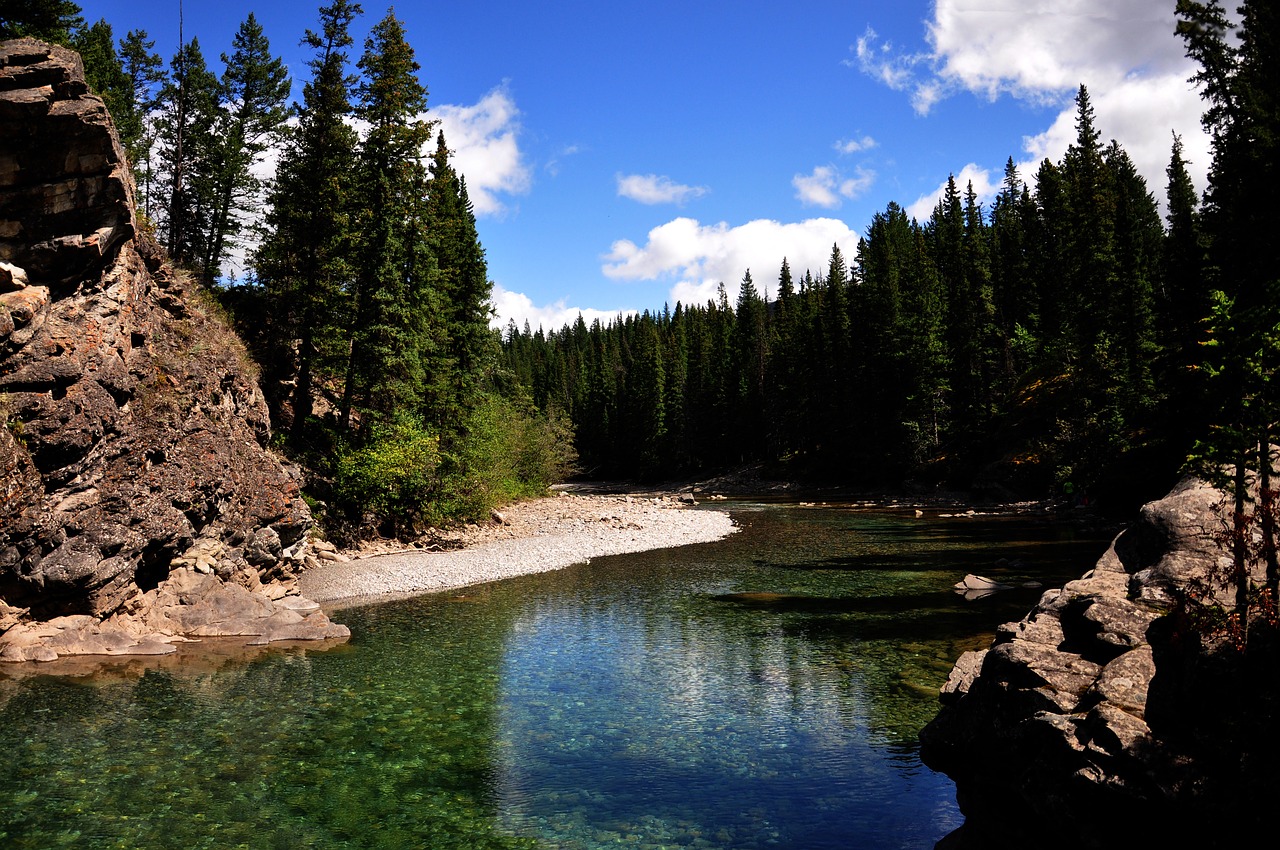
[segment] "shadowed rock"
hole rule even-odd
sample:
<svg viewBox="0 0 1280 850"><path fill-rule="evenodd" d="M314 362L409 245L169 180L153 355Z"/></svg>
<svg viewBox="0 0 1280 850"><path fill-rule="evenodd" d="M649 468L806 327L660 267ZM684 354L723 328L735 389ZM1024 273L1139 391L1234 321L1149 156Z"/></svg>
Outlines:
<svg viewBox="0 0 1280 850"><path fill-rule="evenodd" d="M991 649L961 656L942 690L940 714L921 732L923 761L953 777L966 824L939 845L949 848L1175 846L1216 846L1226 835L1246 836L1250 821L1263 817L1267 787L1274 788L1275 647L1261 641L1251 661L1188 625L1177 602L1192 583L1206 579L1223 556L1210 531L1220 524L1221 491L1188 477L1165 498L1143 507L1140 520L1118 537L1092 570L1061 589L1048 590L1024 620L1002 626Z"/></svg>
<svg viewBox="0 0 1280 850"><path fill-rule="evenodd" d="M188 567L247 595L295 576L306 560L311 516L289 471L268 450L268 414L253 365L207 294L168 263L162 249L136 227L130 170L103 101L88 91L78 54L31 39L0 42L0 632L34 620L59 623L39 654L122 650L124 643L106 624L114 614L139 616L147 595L165 583L172 569ZM99 631L68 624L66 615L89 615ZM272 617L311 619L292 610L281 615L263 595ZM161 651L144 640L134 640L135 652Z"/></svg>

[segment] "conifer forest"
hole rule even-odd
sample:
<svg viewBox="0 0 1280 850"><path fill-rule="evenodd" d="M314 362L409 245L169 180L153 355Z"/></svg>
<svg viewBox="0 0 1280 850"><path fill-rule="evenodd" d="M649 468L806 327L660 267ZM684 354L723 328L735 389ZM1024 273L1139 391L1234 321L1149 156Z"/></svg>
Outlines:
<svg viewBox="0 0 1280 850"><path fill-rule="evenodd" d="M1280 301L1275 214L1278 74L1276 3L1249 0L1230 16L1219 2L1178 1L1178 31L1198 67L1214 157L1208 187L1193 186L1178 135L1170 134L1166 185L1148 186L1121 144L1101 137L1087 87L1076 94L1075 141L1062 157L1025 174L1009 159L1000 191L989 204L953 178L927 221L915 221L895 202L873 217L852 257L833 247L826 268L747 268L707 303L670 305L564 328L490 327L490 283L466 184L430 114L414 51L392 10L356 45L348 31L363 9L349 0L330 1L303 38L311 53L300 103L289 103L290 76L251 14L213 68L195 35L165 64L142 30L117 38L106 20L88 26L68 0L24 0L0 15L3 35L33 35L75 46L114 116L134 168L140 211L173 260L191 271L226 309L260 367L281 449L313 471L312 497L331 523L381 523L392 532L476 516L571 473L659 481L755 466L766 476L859 488L946 487L1032 500L1080 491L1119 511L1163 492L1189 464L1215 469L1228 460L1269 458L1278 408L1272 379L1280 346ZM222 271L237 250L245 255L247 274L229 279ZM262 176L269 150L278 153L273 179Z"/></svg>

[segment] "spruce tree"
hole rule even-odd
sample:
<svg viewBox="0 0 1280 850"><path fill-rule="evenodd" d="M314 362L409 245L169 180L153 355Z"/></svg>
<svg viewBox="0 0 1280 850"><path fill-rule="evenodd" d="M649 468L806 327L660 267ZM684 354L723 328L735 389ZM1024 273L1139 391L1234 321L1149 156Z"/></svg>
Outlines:
<svg viewBox="0 0 1280 850"><path fill-rule="evenodd" d="M81 7L70 0L6 0L0 8L0 40L28 36L59 44L71 45L73 34L84 27Z"/></svg>
<svg viewBox="0 0 1280 850"><path fill-rule="evenodd" d="M219 85L221 102L210 161L204 165L210 172L213 196L209 228L200 265L207 282L211 283L220 275L222 265L230 250L242 244L241 237L246 221L259 210L264 181L253 172L263 155L282 131L290 110L286 106L291 84L282 60L271 55L269 41L251 12L233 37L233 53L221 55L225 69Z"/></svg>
<svg viewBox="0 0 1280 850"><path fill-rule="evenodd" d="M1210 377L1208 407L1216 412L1213 426L1195 453L1202 472L1213 477L1226 466L1235 469L1229 488L1233 496L1231 547L1236 614L1243 628L1248 628L1251 589L1248 568L1254 552L1265 556L1269 615L1274 618L1280 593L1280 560L1277 556L1276 497L1272 477L1276 423L1280 420L1280 397L1273 378L1280 370L1280 250L1276 237L1275 199L1280 189L1280 8L1266 0L1242 0L1236 27L1216 0L1205 4L1180 0L1178 31L1200 69L1196 76L1207 104L1203 122L1212 139L1213 157L1202 220L1210 245L1206 276L1214 289L1208 326L1211 346L1206 370ZM1252 508L1246 470L1257 470L1261 503ZM1255 545L1249 528L1257 521L1260 541Z"/></svg>
<svg viewBox="0 0 1280 850"><path fill-rule="evenodd" d="M354 320L351 290L354 274L351 256L356 223L353 213L357 137L350 125L350 90L355 81L348 73L347 49L352 43L348 28L361 11L359 4L336 0L320 10L320 31L307 30L304 43L314 51L297 126L287 137L270 198L264 238L255 255L255 270L267 294L269 334L274 347L267 361L279 387L293 383L288 420L295 443L304 436L317 388L332 393L347 366Z"/></svg>
<svg viewBox="0 0 1280 850"><path fill-rule="evenodd" d="M360 242L357 249L355 324L342 406L342 421L349 426L353 410L359 409L363 417L386 421L420 406L426 390L425 360L431 360L442 341L433 323L438 313L430 285L436 264L419 226L423 219L426 175L420 161L421 149L430 137L431 124L419 117L426 111L427 90L416 77L419 69L401 23L391 11L371 31L358 65L363 74L354 115L370 127L361 143L357 168Z"/></svg>
<svg viewBox="0 0 1280 850"><path fill-rule="evenodd" d="M169 76L159 96L158 136L164 200L161 210L163 240L173 258L182 262L195 263L204 256L214 202L211 175L204 166L211 161L214 149L214 129L217 118L217 79L208 69L197 39L193 38L172 58Z"/></svg>
<svg viewBox="0 0 1280 850"><path fill-rule="evenodd" d="M441 130L431 162L423 227L437 266L431 281L441 308L446 349L434 370L438 372L432 401L426 408L427 419L448 430L455 423L465 421L466 415L476 404L495 353L493 338L488 326L490 283L483 249L480 245L474 212L467 195L465 180L452 166L444 135Z"/></svg>
<svg viewBox="0 0 1280 850"><path fill-rule="evenodd" d="M153 194L154 174L153 151L156 139L156 125L149 115L157 104L157 91L165 76L161 57L154 52L154 41L149 39L145 31L136 29L128 32L120 42L120 56L124 74L128 81L128 106L123 119L117 119L121 140L129 157L139 195L138 205L147 219L154 219Z"/></svg>

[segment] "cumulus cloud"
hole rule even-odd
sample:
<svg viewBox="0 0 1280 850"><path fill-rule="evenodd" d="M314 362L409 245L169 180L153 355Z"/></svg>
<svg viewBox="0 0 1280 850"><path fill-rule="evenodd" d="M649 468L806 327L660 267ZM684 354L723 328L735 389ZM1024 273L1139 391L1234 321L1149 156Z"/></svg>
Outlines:
<svg viewBox="0 0 1280 850"><path fill-rule="evenodd" d="M1202 189L1209 162L1208 143L1199 122L1204 104L1187 80L1195 70L1175 32L1174 4L1164 0L1071 0L937 0L924 34L929 49L912 53L881 40L870 26L851 48L856 59L846 61L889 87L907 93L918 113L927 114L937 101L963 90L991 100L1007 95L1037 105L1058 106L1062 110L1050 128L1025 140L1028 166L1045 157L1058 158L1074 138L1074 94L1080 84L1088 85L1104 142L1114 137L1128 152L1154 192L1160 196L1173 132L1182 134L1193 177Z"/></svg>
<svg viewBox="0 0 1280 850"><path fill-rule="evenodd" d="M1185 80L1189 74L1182 43L1175 35L1174 4L1161 0L1076 0L1067 4L1058 0L937 0L934 19L926 25L938 76L993 99L1003 92L1034 100L1073 89L1081 82L1109 88L1135 73L1143 78L1173 73Z"/></svg>
<svg viewBox="0 0 1280 850"><path fill-rule="evenodd" d="M642 175L638 174L627 175L617 174L617 195L649 205L668 203L681 204L690 199L703 196L709 191L707 187L678 184L667 177L651 174Z"/></svg>
<svg viewBox="0 0 1280 850"><path fill-rule="evenodd" d="M776 277L784 256L797 277L808 268L816 273L826 268L834 244L850 259L855 253L859 236L843 222L832 218L815 218L789 224L763 218L732 227L726 221L706 226L691 218L679 217L650 230L643 247L628 239L614 242L601 270L609 278L621 280L673 280L670 303L701 304L715 297L717 285L724 281L732 298L745 272L749 269L760 292L776 292Z"/></svg>
<svg viewBox="0 0 1280 850"><path fill-rule="evenodd" d="M993 176L992 172L973 163L968 163L954 178L962 197L970 183L980 204L989 205L998 193L1003 180L1003 174ZM921 222L926 221L932 214L938 202L944 195L948 182L944 180L933 192L920 197L906 208L907 215Z"/></svg>
<svg viewBox="0 0 1280 850"><path fill-rule="evenodd" d="M1189 170L1200 191L1205 188L1207 171L1212 158L1209 138L1200 128L1197 111L1194 119L1187 113L1180 124L1170 123L1170 116L1197 110L1203 105L1197 98L1194 107L1185 103L1187 86L1179 77L1167 76L1137 81L1097 92L1090 88L1090 99L1096 114L1096 125L1104 145L1112 139L1118 140L1147 182L1149 190L1159 198L1163 197L1173 132L1178 132L1184 140L1184 156L1190 164ZM1043 159L1058 161L1076 138L1075 110L1073 106L1063 110L1045 132L1023 139L1027 159L1018 165L1023 178L1030 182Z"/></svg>
<svg viewBox="0 0 1280 850"><path fill-rule="evenodd" d="M842 154L850 154L867 150L876 147L877 143L875 139L868 135L859 138L838 141L833 147Z"/></svg>
<svg viewBox="0 0 1280 850"><path fill-rule="evenodd" d="M531 171L518 145L518 136L521 129L519 110L505 85L491 91L473 106L443 105L434 109L430 115L438 119L453 157L454 167L466 178L468 192L477 216L498 216L507 210L499 195L519 195L528 191L531 185Z"/></svg>
<svg viewBox="0 0 1280 850"><path fill-rule="evenodd" d="M833 166L817 166L810 175L796 174L791 182L796 191L796 198L806 205L834 209L840 207L843 199L855 199L865 192L874 182L876 176L874 171L861 167L856 168L854 177L846 177Z"/></svg>
<svg viewBox="0 0 1280 850"><path fill-rule="evenodd" d="M569 324L573 324L580 314L588 325L597 319L606 324L620 315L626 315L635 311L625 311L613 313L594 309L570 307L563 298L549 305L537 306L526 294L510 291L495 283L490 298L490 303L494 311L490 319L490 327L505 329L510 321L514 321L517 327L523 329L526 320L534 331L540 327L547 331L558 330Z"/></svg>

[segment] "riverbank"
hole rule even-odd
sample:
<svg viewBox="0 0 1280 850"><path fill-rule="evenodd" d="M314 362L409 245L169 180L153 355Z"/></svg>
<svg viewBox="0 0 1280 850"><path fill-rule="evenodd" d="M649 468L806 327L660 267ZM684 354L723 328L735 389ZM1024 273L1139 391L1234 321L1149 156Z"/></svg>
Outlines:
<svg viewBox="0 0 1280 850"><path fill-rule="evenodd" d="M451 534L444 542L462 548L443 550L413 549L379 553L348 553L350 561L326 561L304 573L299 580L301 594L330 610L381 599L429 593L562 568L602 556L646 551L722 539L737 530L727 512L695 509L676 498L562 494L506 507L491 524L471 526Z"/></svg>

